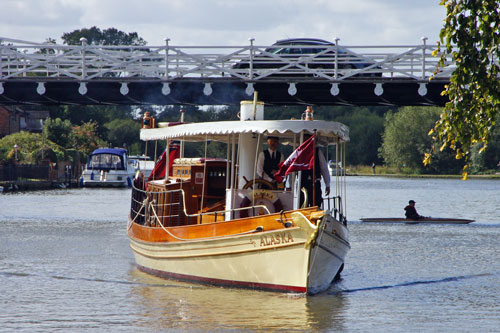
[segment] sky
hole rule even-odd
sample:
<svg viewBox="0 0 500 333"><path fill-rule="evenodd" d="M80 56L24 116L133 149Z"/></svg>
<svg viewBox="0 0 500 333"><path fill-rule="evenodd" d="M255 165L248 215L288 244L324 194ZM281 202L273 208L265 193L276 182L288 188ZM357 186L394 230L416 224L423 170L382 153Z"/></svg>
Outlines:
<svg viewBox="0 0 500 333"><path fill-rule="evenodd" d="M428 44L436 44L445 14L445 8L439 5L440 0L230 0L24 0L0 0L0 37L43 43L49 37L62 44L61 34L79 29L95 26L103 30L112 27L127 33L136 32L152 46L164 45L166 37L170 38L170 45L227 46L247 46L249 38L255 38L255 45L269 45L280 39L298 37L319 38L332 41L339 37L342 45L416 45L421 43L421 37L428 37Z"/></svg>

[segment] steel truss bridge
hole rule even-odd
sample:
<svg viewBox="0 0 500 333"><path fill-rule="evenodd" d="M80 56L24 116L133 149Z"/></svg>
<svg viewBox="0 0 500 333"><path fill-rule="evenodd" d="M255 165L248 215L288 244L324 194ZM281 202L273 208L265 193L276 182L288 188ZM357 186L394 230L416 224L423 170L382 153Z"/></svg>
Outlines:
<svg viewBox="0 0 500 333"><path fill-rule="evenodd" d="M26 104L51 105L61 104L94 105L98 104L129 105L154 104L158 105L181 104L213 105L236 104L242 100L251 98L254 90L258 91L260 100L270 104L363 105L443 105L448 100L441 95L454 69L452 61L437 73L438 57L432 55L435 45L427 45L425 37L419 45L379 46L361 46L341 45L338 40L332 46L290 45L290 50L299 50L305 47L315 49L312 53L300 57L274 53L271 46L257 46L252 39L245 46L172 46L167 38L164 46L114 46L88 45L84 38L78 46L36 43L0 37L0 105Z"/></svg>

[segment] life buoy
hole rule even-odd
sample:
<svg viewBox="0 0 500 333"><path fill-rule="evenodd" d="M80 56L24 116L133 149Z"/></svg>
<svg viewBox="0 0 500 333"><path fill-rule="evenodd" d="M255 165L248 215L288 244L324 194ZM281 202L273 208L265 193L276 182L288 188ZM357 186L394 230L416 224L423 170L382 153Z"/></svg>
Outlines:
<svg viewBox="0 0 500 333"><path fill-rule="evenodd" d="M248 207L252 207L252 202L256 206L266 206L270 213L275 213L283 210L283 206L277 194L277 193L267 190L261 189L257 189L249 192L247 196L243 199L240 205L240 208ZM253 210L251 209L244 210L240 210L240 217L242 218L250 216L248 212ZM268 212L261 207L257 207L255 208L257 215L262 215Z"/></svg>
<svg viewBox="0 0 500 333"><path fill-rule="evenodd" d="M256 180L251 180L247 181L245 185L241 188L244 189L249 189L249 188L253 189L254 184L257 185L259 185L262 189L262 187L266 188L270 190L275 190L276 188L275 184L272 183L264 179L254 179Z"/></svg>

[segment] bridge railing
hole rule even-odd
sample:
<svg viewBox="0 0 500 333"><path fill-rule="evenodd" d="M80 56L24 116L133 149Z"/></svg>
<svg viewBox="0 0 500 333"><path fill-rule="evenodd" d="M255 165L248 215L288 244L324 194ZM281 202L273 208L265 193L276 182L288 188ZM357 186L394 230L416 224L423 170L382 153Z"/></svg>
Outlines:
<svg viewBox="0 0 500 333"><path fill-rule="evenodd" d="M422 82L428 81L431 76L447 79L455 68L450 58L446 67L437 72L438 56L432 55L436 45L427 45L425 38L422 44L416 45L384 46L364 46L334 45L326 46L296 45L280 46L281 50L277 50L277 46L258 46L251 43L245 46L176 46L167 44L163 46L114 46L88 45L84 42L76 46L34 43L0 37L0 82L10 80L36 77L41 82L56 79L69 79L84 82L95 80L105 80L132 81L147 78L167 82L182 79L205 79L209 82L216 79L224 79L248 82L256 82L268 80L288 81L293 78L298 81L311 80L338 82L366 80L375 81L380 78L389 79L407 78Z"/></svg>

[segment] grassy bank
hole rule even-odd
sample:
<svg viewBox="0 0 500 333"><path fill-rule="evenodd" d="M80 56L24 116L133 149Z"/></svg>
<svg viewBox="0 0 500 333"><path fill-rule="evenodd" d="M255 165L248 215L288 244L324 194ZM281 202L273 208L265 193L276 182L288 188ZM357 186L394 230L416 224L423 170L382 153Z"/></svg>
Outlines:
<svg viewBox="0 0 500 333"><path fill-rule="evenodd" d="M379 176L398 177L425 178L459 178L463 177L459 174L452 175L440 174L419 174L415 173L410 169L401 169L380 165L375 166L375 175ZM373 175L373 170L371 166L359 165L355 166L347 166L347 174L350 175L369 176ZM469 174L468 178L475 179L473 178L496 179L500 179L500 172L493 174L479 174L473 175Z"/></svg>

